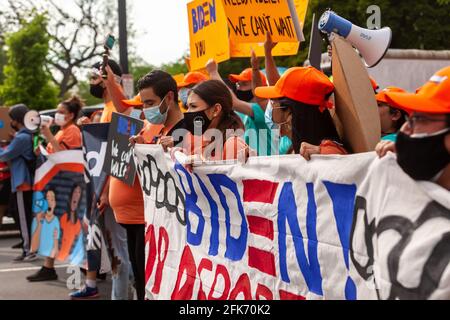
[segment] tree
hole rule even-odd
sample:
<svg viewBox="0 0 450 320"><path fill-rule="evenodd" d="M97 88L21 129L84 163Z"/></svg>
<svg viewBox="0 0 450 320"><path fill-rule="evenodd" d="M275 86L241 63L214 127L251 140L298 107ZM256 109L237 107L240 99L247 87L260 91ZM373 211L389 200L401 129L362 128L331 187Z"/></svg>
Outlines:
<svg viewBox="0 0 450 320"><path fill-rule="evenodd" d="M81 70L90 68L93 63L100 61L103 50L103 43L108 33L118 35L118 30L116 1L100 0L76 0L70 3L58 4L53 0L34 1L28 0L8 0L10 20L19 19L33 11L41 13L46 13L49 18L47 31L50 38L50 50L47 59L47 67L52 76L52 80L59 89L58 97L63 98L70 90L75 89L80 79ZM134 32L131 23L129 23L128 30L129 39L133 38Z"/></svg>
<svg viewBox="0 0 450 320"><path fill-rule="evenodd" d="M38 109L55 108L57 101L57 90L51 83L51 77L49 73L45 68L46 59L49 49L49 38L46 30L47 24L47 20L44 15L36 14L29 22L22 19L20 31L7 35L6 39L6 43L8 47L7 54L7 64L4 69L5 81L0 87L0 97L6 105L13 105L19 103L24 103L34 109Z"/></svg>

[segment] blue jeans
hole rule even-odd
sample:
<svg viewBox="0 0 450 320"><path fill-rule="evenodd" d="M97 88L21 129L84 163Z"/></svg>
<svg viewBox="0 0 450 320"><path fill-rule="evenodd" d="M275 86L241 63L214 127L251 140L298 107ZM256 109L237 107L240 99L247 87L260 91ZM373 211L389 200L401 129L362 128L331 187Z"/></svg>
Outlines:
<svg viewBox="0 0 450 320"><path fill-rule="evenodd" d="M115 221L114 213L110 207L104 213L105 229L109 231L111 236L112 247L114 255L112 263L113 264L112 277L112 287L111 300L128 300L129 298L128 292L130 284L132 283L133 274L128 252L127 237L126 230Z"/></svg>

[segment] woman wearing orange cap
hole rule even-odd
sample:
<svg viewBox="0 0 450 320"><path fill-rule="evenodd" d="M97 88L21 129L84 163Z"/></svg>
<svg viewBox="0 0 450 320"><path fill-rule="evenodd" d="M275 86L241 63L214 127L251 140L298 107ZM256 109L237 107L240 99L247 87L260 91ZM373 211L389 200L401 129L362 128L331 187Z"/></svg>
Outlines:
<svg viewBox="0 0 450 320"><path fill-rule="evenodd" d="M183 80L179 83L177 83L178 90L180 100L185 111L187 110L187 101L190 89L192 89L195 85L205 81L209 78L204 74L200 72L196 71L191 72L187 73Z"/></svg>
<svg viewBox="0 0 450 320"><path fill-rule="evenodd" d="M299 153L309 161L311 154L346 154L345 149L338 143L339 137L330 114L327 108L331 108L331 104L327 98L333 93L334 87L330 80L321 72L312 67L296 67L288 70L278 81L274 87L260 87L255 90L255 94L261 98L271 99L273 107L272 115L274 124L279 128L282 136L287 136L291 138L293 142L293 146L292 153Z"/></svg>
<svg viewBox="0 0 450 320"><path fill-rule="evenodd" d="M416 94L406 93L387 93L386 96L389 103L409 113L408 121L402 128L395 143L382 141L376 148L376 152L382 158L389 152L397 153L397 162L404 172L415 180L431 181L450 191L450 66L438 71Z"/></svg>
<svg viewBox="0 0 450 320"><path fill-rule="evenodd" d="M398 132L406 121L406 116L405 112L391 105L388 101L386 97L387 93L397 92L406 93L406 91L400 88L390 86L386 88L376 95L376 99L378 104L379 117L380 115L382 141L390 141L395 142L397 137Z"/></svg>

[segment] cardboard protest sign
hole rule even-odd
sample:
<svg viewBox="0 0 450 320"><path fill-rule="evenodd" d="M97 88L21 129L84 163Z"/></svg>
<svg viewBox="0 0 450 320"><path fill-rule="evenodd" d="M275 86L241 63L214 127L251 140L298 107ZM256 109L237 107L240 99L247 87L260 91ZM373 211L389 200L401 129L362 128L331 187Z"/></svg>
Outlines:
<svg viewBox="0 0 450 320"><path fill-rule="evenodd" d="M239 43L230 38L230 57L250 57L252 48L257 56L264 56L264 40L258 43ZM284 56L293 55L297 54L300 46L300 43L304 39L300 39L300 42L283 42L279 42L275 48L272 51L273 56ZM303 29L304 24L306 17L309 0L293 0L298 19L301 29Z"/></svg>
<svg viewBox="0 0 450 320"><path fill-rule="evenodd" d="M335 97L336 113L343 127L343 138L351 147L354 153L373 151L381 138L381 127L377 104L373 88L372 88L367 70L353 47L347 41L337 35L332 43L333 49L333 55L332 59L333 67L333 79L335 87Z"/></svg>
<svg viewBox="0 0 450 320"><path fill-rule="evenodd" d="M35 252L44 257L50 257L62 262L67 262L73 265L85 266L86 260L85 246L86 242L86 227L83 223L83 219L86 209L86 188L84 176L83 154L81 150L71 150L58 152L41 158L36 169L32 209L34 214L31 230L31 251Z"/></svg>
<svg viewBox="0 0 450 320"><path fill-rule="evenodd" d="M114 177L122 181L128 185L133 186L136 172L136 169L133 157L132 158L133 149L129 143L129 137L136 135L142 130L144 123L140 120L121 114L113 113L109 129L107 153L106 156L105 171Z"/></svg>
<svg viewBox="0 0 450 320"><path fill-rule="evenodd" d="M11 120L9 116L9 108L4 107L0 107L0 141L7 141L11 140L10 134L12 131L12 129L10 125Z"/></svg>
<svg viewBox="0 0 450 320"><path fill-rule="evenodd" d="M164 153L161 146L149 145L137 145L135 153L145 203L146 235L146 294L149 299L217 300L264 299L329 299L333 300L378 299L450 299L450 218L450 202L447 190L430 183L425 186L416 183L403 172L392 157L381 160L373 153L344 156L316 156L309 163L297 155L252 158L244 165L223 162L195 167L192 174Z"/></svg>
<svg viewBox="0 0 450 320"><path fill-rule="evenodd" d="M221 6L221 0L195 0L187 4L189 26L190 42L190 64L189 69L194 71L204 68L208 60L212 58L218 63L229 59L230 55L228 36L228 29L225 14Z"/></svg>

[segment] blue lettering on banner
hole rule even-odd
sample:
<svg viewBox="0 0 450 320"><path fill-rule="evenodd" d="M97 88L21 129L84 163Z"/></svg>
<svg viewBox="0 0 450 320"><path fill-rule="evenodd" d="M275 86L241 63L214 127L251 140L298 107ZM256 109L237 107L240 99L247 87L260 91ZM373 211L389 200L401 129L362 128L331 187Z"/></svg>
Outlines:
<svg viewBox="0 0 450 320"><path fill-rule="evenodd" d="M185 194L185 214L187 225L187 242L194 246L199 246L201 243L205 224L205 220L202 213L201 209L197 205L198 196L197 195L194 188L191 176L186 170L183 166L178 163L175 166L175 170L179 176L180 183ZM192 232L192 228L190 220L190 213L195 214L199 219L198 225L196 234ZM186 178L187 182L189 186L190 193L187 192L182 180L180 173L182 172Z"/></svg>
<svg viewBox="0 0 450 320"><path fill-rule="evenodd" d="M210 174L208 176L220 199L221 204L225 211L226 233L226 248L225 257L233 261L238 261L242 259L246 250L248 231L248 227L240 195L236 183L224 174ZM230 209L228 205L228 200L223 192L222 187L225 187L233 193L237 202L239 214L240 214L242 221L240 228L240 234L238 238L231 237Z"/></svg>
<svg viewBox="0 0 450 320"><path fill-rule="evenodd" d="M293 239L297 261L309 290L318 295L323 295L322 284L322 279L318 257L318 245L316 229L317 210L314 193L314 186L311 182L307 184L308 200L306 221L308 237L308 259L307 261L304 245L303 238L297 218L297 207L291 182L284 185L280 195L278 207L278 228L279 234L278 238L279 246L280 272L283 281L290 283L287 266L286 245L286 239L287 235L286 228L286 219L290 227Z"/></svg>
<svg viewBox="0 0 450 320"><path fill-rule="evenodd" d="M202 191L206 197L208 201L210 207L211 217L211 230L209 254L211 256L217 256L218 252L219 244L219 229L220 227L218 217L218 207L202 180L196 175L197 178Z"/></svg>
<svg viewBox="0 0 450 320"><path fill-rule="evenodd" d="M351 230L353 221L353 214L357 188L356 185L351 185L339 184L323 181L324 184L329 194L333 204L333 209L336 223L343 251L344 258L347 270L349 270L349 254ZM356 300L357 298L356 286L352 279L348 275L345 288L345 295L347 300Z"/></svg>

